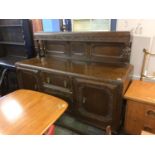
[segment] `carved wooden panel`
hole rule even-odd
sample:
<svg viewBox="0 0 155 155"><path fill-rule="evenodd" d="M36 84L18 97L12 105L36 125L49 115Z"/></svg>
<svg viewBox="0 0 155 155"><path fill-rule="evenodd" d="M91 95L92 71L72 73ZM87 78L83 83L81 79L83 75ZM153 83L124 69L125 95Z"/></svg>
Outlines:
<svg viewBox="0 0 155 155"><path fill-rule="evenodd" d="M101 61L108 62L118 62L122 60L123 61L125 53L124 48L125 47L124 44L112 43L104 44L106 43L92 43L91 46L90 50L91 58L91 59L95 61L95 60L99 61L103 62Z"/></svg>
<svg viewBox="0 0 155 155"><path fill-rule="evenodd" d="M70 45L70 53L71 57L75 58L79 58L83 59L86 58L87 54L88 56L88 47L86 43L78 42L71 42Z"/></svg>
<svg viewBox="0 0 155 155"><path fill-rule="evenodd" d="M35 40L41 40L46 42L46 52L45 56L48 55L66 58L74 61L75 60L91 62L96 62L111 63L120 64L129 63L130 55L130 33L128 32L75 32L62 32L58 33L35 33Z"/></svg>
<svg viewBox="0 0 155 155"><path fill-rule="evenodd" d="M70 111L72 108L73 97L72 96L72 82L69 76L63 74L47 72L41 71L40 75L41 83L41 91L49 94L63 99L67 101L69 105L68 111Z"/></svg>
<svg viewBox="0 0 155 155"><path fill-rule="evenodd" d="M69 47L67 43L68 42L60 42L46 41L45 44L46 48L45 46L46 49L46 53L47 51L48 55L53 55L62 57L60 56L68 56L69 51Z"/></svg>
<svg viewBox="0 0 155 155"><path fill-rule="evenodd" d="M118 86L114 84L110 84L97 81L93 81L82 79L74 79L74 94L78 96L74 96L74 98L76 106L76 112L75 112L79 117L88 122L92 122L92 124L96 125L99 127L103 128L107 126L108 125L112 125L114 129L117 125L118 127L118 120L115 118L118 118L120 114L120 113L118 110L116 114L114 111L116 111L116 106L118 98L120 98L121 97L117 94L118 88ZM113 125L112 123L113 121Z"/></svg>
<svg viewBox="0 0 155 155"><path fill-rule="evenodd" d="M40 73L42 81L44 84L50 84L54 86L54 85L60 87L68 89L71 89L71 82L69 76L66 76L62 74L50 73L46 72L42 72Z"/></svg>
<svg viewBox="0 0 155 155"><path fill-rule="evenodd" d="M102 44L100 43L96 44L98 43L94 44L94 42L91 46L91 54L92 56L107 57L121 57L123 50L122 52L123 46L123 44Z"/></svg>

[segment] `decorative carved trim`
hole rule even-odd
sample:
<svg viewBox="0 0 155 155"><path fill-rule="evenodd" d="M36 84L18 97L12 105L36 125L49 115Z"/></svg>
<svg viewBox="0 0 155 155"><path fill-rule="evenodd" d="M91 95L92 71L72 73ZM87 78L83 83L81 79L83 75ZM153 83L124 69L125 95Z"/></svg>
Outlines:
<svg viewBox="0 0 155 155"><path fill-rule="evenodd" d="M37 40L44 40L61 41L79 41L96 42L120 42L125 43L130 41L130 32L67 32L51 33L47 33L43 32L45 33L34 33L34 39Z"/></svg>
<svg viewBox="0 0 155 155"><path fill-rule="evenodd" d="M39 44L39 56L42 57L46 56L66 58L66 59L83 61L88 62L96 62L105 63L122 64L129 63L130 55L131 51L130 46L130 32L67 32L51 33L47 33L43 32L45 33L35 33L34 38ZM58 50L54 49L49 50L48 47L49 46L53 44L54 45L60 45L63 43L66 48ZM92 53L92 45L97 47L101 46L102 47L98 49L98 54L94 55ZM114 46L119 49L115 49L118 51L115 51ZM116 52L120 53L120 55L116 55ZM105 50L101 48L105 46ZM82 46L78 46L79 43ZM80 51L79 53L77 52L76 54L76 51ZM73 45L78 45L75 47ZM106 50L106 48L107 44L108 46ZM125 48L122 50L123 46ZM101 51L104 50L106 51Z"/></svg>
<svg viewBox="0 0 155 155"><path fill-rule="evenodd" d="M129 46L126 47L121 50L123 51L121 57L124 57L129 58L130 57L131 49Z"/></svg>

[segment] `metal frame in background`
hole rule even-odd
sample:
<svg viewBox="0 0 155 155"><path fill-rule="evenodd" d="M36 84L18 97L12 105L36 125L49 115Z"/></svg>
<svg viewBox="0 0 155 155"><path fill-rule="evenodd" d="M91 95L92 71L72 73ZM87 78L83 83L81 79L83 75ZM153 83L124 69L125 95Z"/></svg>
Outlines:
<svg viewBox="0 0 155 155"><path fill-rule="evenodd" d="M146 49L143 49L144 55L142 66L141 75L140 80L143 80L145 78L155 80L155 76L150 76L146 74L147 72L146 63L149 58L149 56L155 56L155 54L151 53ZM146 69L145 70L145 68L146 68Z"/></svg>

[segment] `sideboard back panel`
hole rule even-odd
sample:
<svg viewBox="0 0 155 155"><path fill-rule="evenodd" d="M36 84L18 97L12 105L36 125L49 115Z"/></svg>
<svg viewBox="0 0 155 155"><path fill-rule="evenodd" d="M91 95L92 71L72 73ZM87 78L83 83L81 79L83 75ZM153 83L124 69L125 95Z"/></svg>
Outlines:
<svg viewBox="0 0 155 155"><path fill-rule="evenodd" d="M66 59L93 62L110 63L125 64L129 63L131 49L130 51L130 33L128 32L86 32L82 33L78 32L63 32L65 33L59 32L61 33L35 33L34 35L34 39L39 43L37 48L38 50L40 46L45 45L37 51L39 52L37 53L44 53L43 56L48 55L48 56L57 57L68 58Z"/></svg>

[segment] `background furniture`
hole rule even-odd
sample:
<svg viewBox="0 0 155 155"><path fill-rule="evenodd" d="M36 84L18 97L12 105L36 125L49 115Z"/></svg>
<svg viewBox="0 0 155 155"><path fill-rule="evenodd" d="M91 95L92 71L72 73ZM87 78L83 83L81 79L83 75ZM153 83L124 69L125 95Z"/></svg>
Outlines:
<svg viewBox="0 0 155 155"><path fill-rule="evenodd" d="M33 43L32 30L32 26L30 20L26 19L1 19L0 22L0 66L1 80L0 78L1 83L0 87L1 93L1 95L3 95L18 88L17 83L16 73L15 68L15 62L35 56L34 52Z"/></svg>
<svg viewBox="0 0 155 155"><path fill-rule="evenodd" d="M150 56L155 56L155 54L149 52L148 50L144 49L143 48L144 55L142 67L141 74L141 79L140 77L141 80L146 79L147 80L148 79L152 80L150 79L154 80L155 78L155 76L153 76L147 75L148 69L148 65Z"/></svg>
<svg viewBox="0 0 155 155"><path fill-rule="evenodd" d="M150 132L155 133L155 83L142 81L133 81L124 96L127 100L126 112L125 117L125 129L126 133L131 134L141 134L141 131L144 130Z"/></svg>
<svg viewBox="0 0 155 155"><path fill-rule="evenodd" d="M33 32L42 32L43 30L42 19L34 19L30 20L32 21Z"/></svg>
<svg viewBox="0 0 155 155"><path fill-rule="evenodd" d="M16 63L19 84L20 88L32 89L54 95L64 99L69 103L69 107L67 111L71 116L79 120L101 129L104 131L109 124L112 128L113 133L119 130L123 116L122 111L123 107L122 105L123 99L122 97L130 82L133 68L129 63L130 53L130 32L85 32L81 33L65 32L60 33L34 33L35 47L38 54L37 58L27 60Z"/></svg>
<svg viewBox="0 0 155 155"><path fill-rule="evenodd" d="M22 134L33 135L43 134L63 113L66 109L68 105L66 102L61 99L57 98L53 96L38 92L29 90L18 90L11 93L0 99L0 132L1 134L18 135Z"/></svg>

